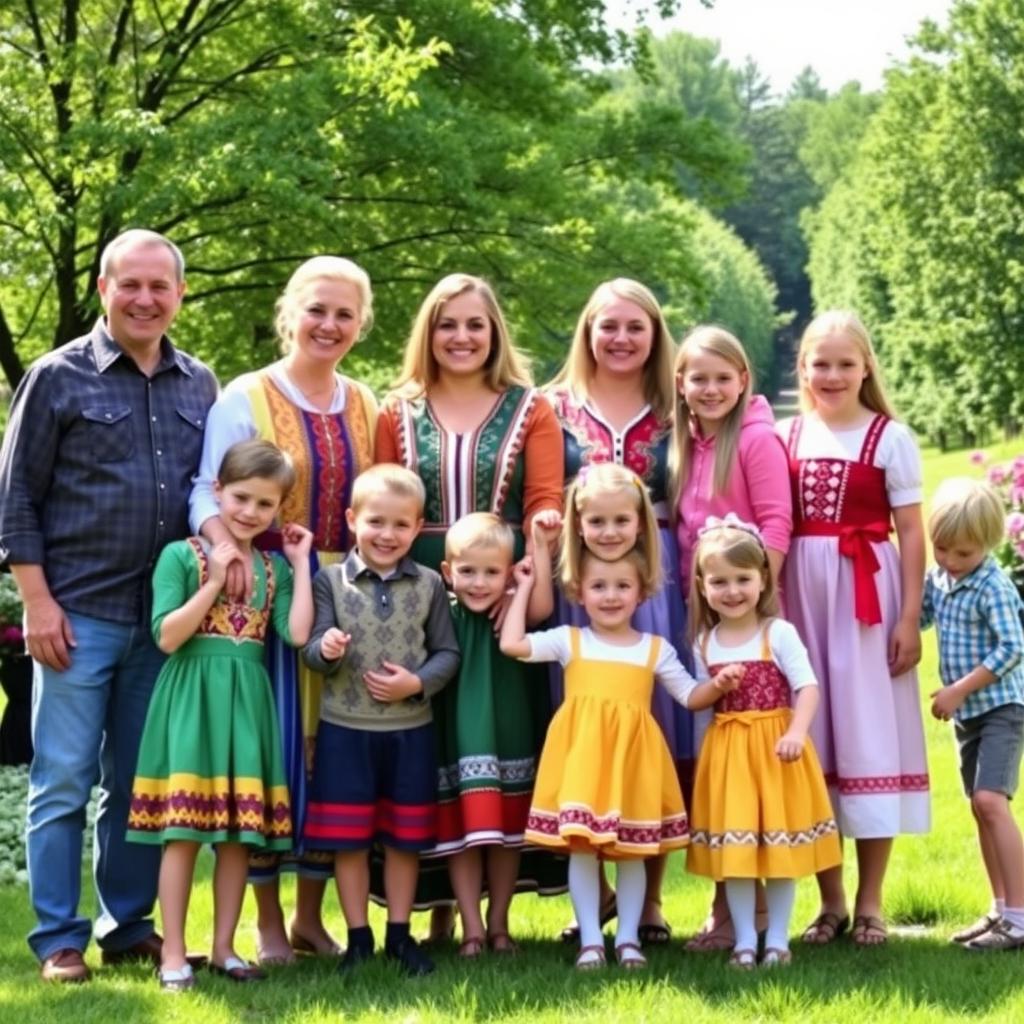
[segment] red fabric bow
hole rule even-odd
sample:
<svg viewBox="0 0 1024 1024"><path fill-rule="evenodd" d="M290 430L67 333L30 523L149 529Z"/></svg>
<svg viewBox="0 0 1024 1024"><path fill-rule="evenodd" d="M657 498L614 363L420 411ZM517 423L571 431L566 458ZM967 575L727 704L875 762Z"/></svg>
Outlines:
<svg viewBox="0 0 1024 1024"><path fill-rule="evenodd" d="M862 525L846 525L817 521L800 523L799 535L837 536L839 540L839 552L853 562L855 616L858 621L868 626L880 624L882 620L880 603L874 577L881 566L871 545L886 541L890 530L888 522L879 522Z"/></svg>

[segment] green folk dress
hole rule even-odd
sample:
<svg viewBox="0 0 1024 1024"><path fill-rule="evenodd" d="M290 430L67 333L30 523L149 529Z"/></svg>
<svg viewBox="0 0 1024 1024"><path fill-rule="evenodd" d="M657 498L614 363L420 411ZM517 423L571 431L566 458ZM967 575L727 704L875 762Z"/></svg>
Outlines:
<svg viewBox="0 0 1024 1024"><path fill-rule="evenodd" d="M287 639L292 589L291 569L282 559L253 551L255 585L251 604L231 603L221 593L195 634L167 660L158 678L145 722L128 821L128 840L156 844L179 840L215 843L240 842L263 850L290 850L293 828L276 712L264 659L264 641L270 620L279 634ZM193 538L166 546L154 572L153 634L158 637L163 617L185 604L209 576L206 542Z"/></svg>

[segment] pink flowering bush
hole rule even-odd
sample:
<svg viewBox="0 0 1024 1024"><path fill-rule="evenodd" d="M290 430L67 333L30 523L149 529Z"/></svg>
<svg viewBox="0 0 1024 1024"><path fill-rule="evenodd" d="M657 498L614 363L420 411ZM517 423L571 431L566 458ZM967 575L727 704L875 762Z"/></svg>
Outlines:
<svg viewBox="0 0 1024 1024"><path fill-rule="evenodd" d="M0 658L8 657L25 653L22 625L23 608L20 595L13 579L8 573L0 574Z"/></svg>
<svg viewBox="0 0 1024 1024"><path fill-rule="evenodd" d="M1018 455L1011 463L991 465L986 472L987 480L1002 496L1006 512L1004 541L992 554L1012 579L1019 591L1024 597L1024 455ZM977 464L972 452L971 461Z"/></svg>

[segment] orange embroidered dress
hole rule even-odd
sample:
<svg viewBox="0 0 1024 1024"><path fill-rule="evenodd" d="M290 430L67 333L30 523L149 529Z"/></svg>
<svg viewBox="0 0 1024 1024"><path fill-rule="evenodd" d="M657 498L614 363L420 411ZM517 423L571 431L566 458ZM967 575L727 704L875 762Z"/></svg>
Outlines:
<svg viewBox="0 0 1024 1024"><path fill-rule="evenodd" d="M280 559L253 552L253 564L256 586L251 605L229 604L221 594L195 634L167 660L158 678L144 727L128 822L128 840L159 844L174 840L209 842L240 842L268 850L289 850L292 842L292 823L276 712L264 660L264 640L271 618L277 633L287 638L292 585L291 569ZM166 546L154 572L153 633L158 636L163 617L187 602L208 577L208 562L203 542L193 538Z"/></svg>

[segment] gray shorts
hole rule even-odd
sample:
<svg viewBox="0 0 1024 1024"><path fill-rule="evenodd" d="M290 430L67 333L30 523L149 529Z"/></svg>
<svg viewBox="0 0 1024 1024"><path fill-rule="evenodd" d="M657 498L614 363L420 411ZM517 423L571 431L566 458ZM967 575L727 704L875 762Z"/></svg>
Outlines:
<svg viewBox="0 0 1024 1024"><path fill-rule="evenodd" d="M962 722L955 722L955 733L959 747L961 779L968 797L978 790L994 791L1012 797L1018 787L1019 769L1024 742L1024 705L1006 704Z"/></svg>

